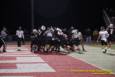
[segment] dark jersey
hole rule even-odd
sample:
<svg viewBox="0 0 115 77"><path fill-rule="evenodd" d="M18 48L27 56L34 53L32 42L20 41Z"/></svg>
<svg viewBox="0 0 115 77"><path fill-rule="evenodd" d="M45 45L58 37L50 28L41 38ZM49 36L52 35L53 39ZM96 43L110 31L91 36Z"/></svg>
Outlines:
<svg viewBox="0 0 115 77"><path fill-rule="evenodd" d="M3 39L0 37L0 47L4 44L5 44Z"/></svg>

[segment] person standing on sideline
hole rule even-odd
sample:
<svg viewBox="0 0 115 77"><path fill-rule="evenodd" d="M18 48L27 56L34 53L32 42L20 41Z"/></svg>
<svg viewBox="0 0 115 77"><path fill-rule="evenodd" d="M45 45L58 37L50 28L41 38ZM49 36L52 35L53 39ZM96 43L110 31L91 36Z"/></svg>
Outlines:
<svg viewBox="0 0 115 77"><path fill-rule="evenodd" d="M106 29L102 26L99 32L99 35L97 41L98 43L100 39L100 41L102 46L102 52L105 53L107 52L108 46L107 47L108 43L108 40L107 40L109 36L109 34Z"/></svg>
<svg viewBox="0 0 115 77"><path fill-rule="evenodd" d="M21 44L24 38L24 31L23 31L21 26L20 25L18 30L16 30L17 42L18 49L16 50L20 51L21 49L20 48L22 44Z"/></svg>
<svg viewBox="0 0 115 77"><path fill-rule="evenodd" d="M90 28L89 28L87 29L86 30L86 34L85 32L86 36L86 42L87 44L91 44L92 39L91 35L92 37L92 33Z"/></svg>
<svg viewBox="0 0 115 77"><path fill-rule="evenodd" d="M98 31L96 28L93 32L93 40L95 43L98 37L99 32Z"/></svg>

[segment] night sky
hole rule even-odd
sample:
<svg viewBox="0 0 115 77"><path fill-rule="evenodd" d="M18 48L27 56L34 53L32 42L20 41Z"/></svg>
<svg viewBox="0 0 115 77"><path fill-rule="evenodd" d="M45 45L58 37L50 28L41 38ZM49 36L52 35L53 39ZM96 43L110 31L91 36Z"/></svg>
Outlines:
<svg viewBox="0 0 115 77"><path fill-rule="evenodd" d="M62 24L66 24L62 26L64 27L68 27L72 25L73 24L78 27L80 28L84 27L83 28L91 27L92 28L101 26L99 25L104 25L104 22L102 16L102 9L109 8L113 8L112 3L110 0L106 1L108 0L34 0L34 23L35 25L40 24L60 24L60 25L57 26L61 26L61 23ZM0 20L1 18L0 24L0 28L1 30L2 26L5 26L11 31L15 30L19 25L23 26L26 29L31 30L32 26L31 28L31 0L0 0L0 5L1 9ZM76 24L78 25L75 25Z"/></svg>

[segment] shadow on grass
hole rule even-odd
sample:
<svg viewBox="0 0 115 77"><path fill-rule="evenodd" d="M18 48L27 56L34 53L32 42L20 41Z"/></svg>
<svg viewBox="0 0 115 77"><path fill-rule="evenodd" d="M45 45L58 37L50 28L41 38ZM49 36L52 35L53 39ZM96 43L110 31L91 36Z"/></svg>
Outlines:
<svg viewBox="0 0 115 77"><path fill-rule="evenodd" d="M106 53L106 54L111 56L115 56L115 53Z"/></svg>

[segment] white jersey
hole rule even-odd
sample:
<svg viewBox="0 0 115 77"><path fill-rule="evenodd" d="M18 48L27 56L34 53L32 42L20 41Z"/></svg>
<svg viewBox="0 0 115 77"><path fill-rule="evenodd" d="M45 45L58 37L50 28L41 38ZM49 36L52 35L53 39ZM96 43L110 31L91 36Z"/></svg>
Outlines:
<svg viewBox="0 0 115 77"><path fill-rule="evenodd" d="M109 33L106 31L100 31L99 33L101 40L107 41L108 36L109 38Z"/></svg>
<svg viewBox="0 0 115 77"><path fill-rule="evenodd" d="M82 36L81 32L76 32L75 33L74 32L72 36L75 40L75 38L81 39L81 34Z"/></svg>
<svg viewBox="0 0 115 77"><path fill-rule="evenodd" d="M51 32L48 32L47 35L48 37L52 37L53 36Z"/></svg>
<svg viewBox="0 0 115 77"><path fill-rule="evenodd" d="M24 31L22 30L18 30L17 29L16 34L18 37L19 38L24 38Z"/></svg>
<svg viewBox="0 0 115 77"><path fill-rule="evenodd" d="M62 31L58 31L57 34L59 35L63 35L63 32Z"/></svg>
<svg viewBox="0 0 115 77"><path fill-rule="evenodd" d="M46 36L48 37L52 37L53 36L52 32L48 30L47 32L46 30Z"/></svg>

